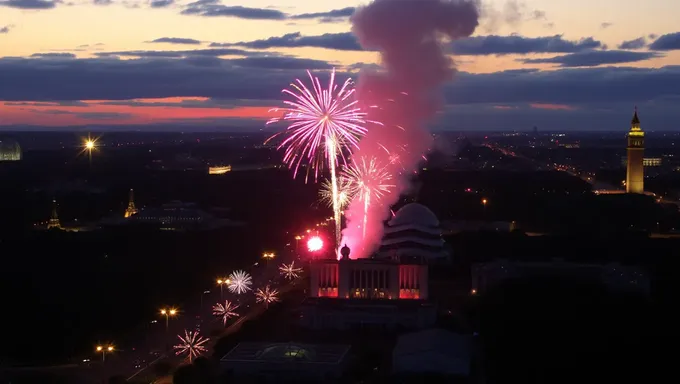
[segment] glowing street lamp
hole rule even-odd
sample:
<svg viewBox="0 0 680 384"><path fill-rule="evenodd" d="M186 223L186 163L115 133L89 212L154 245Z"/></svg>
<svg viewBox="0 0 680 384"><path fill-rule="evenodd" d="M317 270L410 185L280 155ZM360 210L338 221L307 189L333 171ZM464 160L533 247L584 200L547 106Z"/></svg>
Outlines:
<svg viewBox="0 0 680 384"><path fill-rule="evenodd" d="M303 239L303 236L297 235L296 237L295 235L296 245L296 252L297 254L298 250L299 241Z"/></svg>
<svg viewBox="0 0 680 384"><path fill-rule="evenodd" d="M217 281L217 283L220 287L221 299L223 299L223 287L226 283L227 287L231 282L232 281L228 278L218 278Z"/></svg>
<svg viewBox="0 0 680 384"><path fill-rule="evenodd" d="M276 256L277 255L273 252L264 252L262 256L266 261L266 262L268 266L269 260L270 260L274 259Z"/></svg>
<svg viewBox="0 0 680 384"><path fill-rule="evenodd" d="M110 344L105 346L104 345L100 345L96 346L96 352L101 353L102 355L102 361L105 361L105 357L107 352L111 353L112 352L114 351L114 346Z"/></svg>
<svg viewBox="0 0 680 384"><path fill-rule="evenodd" d="M165 308L160 310L160 314L166 317L166 331L168 331L169 325L169 317L173 317L177 315L177 309L173 308Z"/></svg>

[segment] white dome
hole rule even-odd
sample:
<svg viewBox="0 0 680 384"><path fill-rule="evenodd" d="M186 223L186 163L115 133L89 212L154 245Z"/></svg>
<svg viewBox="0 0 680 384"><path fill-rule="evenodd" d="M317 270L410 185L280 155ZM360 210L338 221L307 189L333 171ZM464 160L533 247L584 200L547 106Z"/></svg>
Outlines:
<svg viewBox="0 0 680 384"><path fill-rule="evenodd" d="M428 208L423 205L416 203L411 203L404 206L397 211L393 219L388 222L390 227L396 226L413 225L427 227L439 227L439 221L433 212Z"/></svg>

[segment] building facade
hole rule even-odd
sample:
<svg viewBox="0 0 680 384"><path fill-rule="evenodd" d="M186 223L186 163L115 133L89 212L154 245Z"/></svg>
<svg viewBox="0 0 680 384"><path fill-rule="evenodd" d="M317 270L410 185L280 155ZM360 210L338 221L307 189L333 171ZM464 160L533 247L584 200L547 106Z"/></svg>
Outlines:
<svg viewBox="0 0 680 384"><path fill-rule="evenodd" d="M644 133L641 129L636 107L631 123L631 129L628 134L627 161L626 193L644 194Z"/></svg>

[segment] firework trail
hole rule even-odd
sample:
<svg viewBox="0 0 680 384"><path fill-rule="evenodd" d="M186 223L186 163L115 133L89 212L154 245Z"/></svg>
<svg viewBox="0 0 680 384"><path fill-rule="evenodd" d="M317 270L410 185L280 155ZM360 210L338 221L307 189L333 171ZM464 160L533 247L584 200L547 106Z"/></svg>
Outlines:
<svg viewBox="0 0 680 384"><path fill-rule="evenodd" d="M176 349L176 355L187 354L190 362L196 357L197 357L208 350L203 346L210 339L201 337L197 331L189 331L185 330L185 336L177 335L181 342L180 344L174 346L174 349Z"/></svg>
<svg viewBox="0 0 680 384"><path fill-rule="evenodd" d="M364 114L356 103L352 79L347 79L340 87L335 81L335 69L331 74L327 90L322 87L321 82L308 71L312 86L310 90L299 78L291 84L292 90L286 89L282 92L293 99L283 101L288 107L281 109L284 113L283 118L272 118L267 124L277 123L283 119L290 122L289 127L282 134L286 135L278 149L285 148L283 161L294 170L294 178L303 162L307 167L306 181L313 169L315 182L323 170L328 166L330 174L336 237L336 242L339 242L341 228L336 169L340 162L346 163L345 152L358 147L359 140L366 132Z"/></svg>
<svg viewBox="0 0 680 384"><path fill-rule="evenodd" d="M392 176L385 167L380 164L376 158L367 159L363 157L355 161L343 170L342 179L347 181L351 195L356 197L363 205L362 239L366 237L367 222L370 208L377 204L384 195L388 193L396 185L390 184Z"/></svg>
<svg viewBox="0 0 680 384"><path fill-rule="evenodd" d="M231 273L229 277L229 281L228 288L232 293L241 294L251 290L252 278L246 271L238 270Z"/></svg>
<svg viewBox="0 0 680 384"><path fill-rule="evenodd" d="M352 159L376 159L393 178L390 183L396 186L383 193L381 204L375 209L365 209L365 201L353 200L345 212L348 223L340 243L348 245L352 250L353 257L367 257L379 244L382 236L383 222L389 214L387 207L396 202L401 194L408 190L411 185L411 179L431 146L432 138L426 127L442 104L440 88L454 77L455 71L451 58L442 46L442 37L453 40L470 36L478 25L479 13L477 0L374 0L365 6L359 7L351 18L353 32L364 49L380 52L382 68L378 70L362 70L357 86L357 98L365 108L367 121L380 121L383 125L373 125L361 140L359 148L353 152ZM353 221L362 220L366 225L357 225Z"/></svg>
<svg viewBox="0 0 680 384"><path fill-rule="evenodd" d="M226 300L224 304L218 303L212 307L214 317L215 316L223 319L223 323L225 326L229 318L233 317L237 317L240 315L235 310L239 308L239 305L235 305Z"/></svg>

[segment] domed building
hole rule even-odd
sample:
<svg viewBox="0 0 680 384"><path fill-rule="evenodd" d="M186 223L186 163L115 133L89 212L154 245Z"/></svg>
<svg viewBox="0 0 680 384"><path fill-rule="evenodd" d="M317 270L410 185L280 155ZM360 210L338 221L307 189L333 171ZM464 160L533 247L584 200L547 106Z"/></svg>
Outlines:
<svg viewBox="0 0 680 384"><path fill-rule="evenodd" d="M0 139L0 161L19 161L22 157L22 153L20 145L15 141L11 139Z"/></svg>
<svg viewBox="0 0 680 384"><path fill-rule="evenodd" d="M388 258L402 262L407 261L420 260L427 263L434 261L444 260L448 259L448 254L444 248L445 243L441 236L442 234L439 221L433 212L422 204L411 203L402 207L386 225L381 245L377 257L382 258Z"/></svg>

